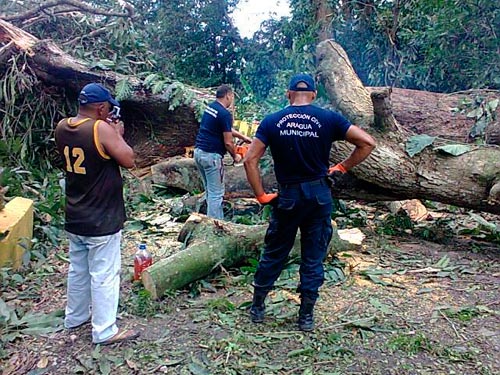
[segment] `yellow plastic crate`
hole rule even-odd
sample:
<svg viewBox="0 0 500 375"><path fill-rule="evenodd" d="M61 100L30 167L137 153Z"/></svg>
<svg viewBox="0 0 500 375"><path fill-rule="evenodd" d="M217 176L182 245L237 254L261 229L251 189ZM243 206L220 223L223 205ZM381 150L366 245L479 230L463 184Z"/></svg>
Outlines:
<svg viewBox="0 0 500 375"><path fill-rule="evenodd" d="M25 251L31 247L31 241L33 234L33 201L22 197L15 197L5 205L4 209L0 211L0 266L8 266L17 269L22 265L22 261Z"/></svg>

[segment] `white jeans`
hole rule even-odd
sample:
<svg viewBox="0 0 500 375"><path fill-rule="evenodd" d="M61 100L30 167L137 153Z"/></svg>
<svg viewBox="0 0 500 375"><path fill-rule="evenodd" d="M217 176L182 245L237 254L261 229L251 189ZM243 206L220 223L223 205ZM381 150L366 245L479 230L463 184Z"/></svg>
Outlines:
<svg viewBox="0 0 500 375"><path fill-rule="evenodd" d="M70 263L67 286L67 304L65 314L65 328L71 328L86 322L92 315L92 339L94 343L102 342L116 334L118 330L116 323L119 295L121 258L120 254L121 230L113 235L93 237L81 236L66 232L70 242L69 251Z"/></svg>

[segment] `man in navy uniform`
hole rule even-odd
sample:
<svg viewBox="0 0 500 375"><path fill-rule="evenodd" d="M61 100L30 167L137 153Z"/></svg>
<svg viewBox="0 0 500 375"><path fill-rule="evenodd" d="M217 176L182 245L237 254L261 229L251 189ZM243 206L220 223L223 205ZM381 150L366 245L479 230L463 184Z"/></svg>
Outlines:
<svg viewBox="0 0 500 375"><path fill-rule="evenodd" d="M251 143L251 138L240 133L232 128L233 120L232 113L227 109L234 103L234 93L231 87L227 85L221 85L216 92L216 100L209 105L204 112L195 144L194 159L202 179L205 191L205 199L207 203L207 216L218 219L224 219L222 203L225 191L224 180L224 171L223 158L227 151L236 163L241 161L242 156L236 152L235 145L233 141L233 137L239 138L247 143Z"/></svg>
<svg viewBox="0 0 500 375"><path fill-rule="evenodd" d="M345 173L365 159L375 147L375 141L371 136L338 113L320 108L311 104L317 96L315 82L309 74L297 74L291 78L287 94L290 105L283 109L266 117L260 124L244 160L248 180L260 204L271 204L273 208L270 223L265 236L265 247L260 259L254 280L254 292L250 315L254 323L263 322L265 313L265 299L281 272L294 242L299 227L301 234L301 246L300 283L298 289L301 300L298 322L299 330L310 331L314 328L313 309L319 295L318 291L324 280L323 262L332 236L331 214L332 208L331 192L327 175L337 173ZM276 177L279 185L279 193L266 194L263 188L258 164L268 145L272 155ZM345 140L356 146L350 156L340 163L329 168L329 156L333 141Z"/></svg>

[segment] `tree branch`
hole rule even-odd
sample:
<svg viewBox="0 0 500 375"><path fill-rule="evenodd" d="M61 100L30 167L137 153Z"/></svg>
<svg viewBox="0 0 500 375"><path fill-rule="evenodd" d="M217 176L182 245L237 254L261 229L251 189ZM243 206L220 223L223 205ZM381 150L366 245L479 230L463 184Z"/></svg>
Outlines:
<svg viewBox="0 0 500 375"><path fill-rule="evenodd" d="M104 34L108 29L109 24L107 26L94 30L91 32L84 35L79 36L63 43L61 44L65 46L66 46L74 44L86 38L94 38L99 35Z"/></svg>
<svg viewBox="0 0 500 375"><path fill-rule="evenodd" d="M123 2L124 9L126 10L126 13L97 9L83 2L75 0L50 0L38 6L23 13L11 15L0 15L0 18L10 22L15 21L24 21L30 19L51 8L57 7L65 5L76 9L82 12L99 15L119 17L133 17L134 13L134 9L130 4Z"/></svg>

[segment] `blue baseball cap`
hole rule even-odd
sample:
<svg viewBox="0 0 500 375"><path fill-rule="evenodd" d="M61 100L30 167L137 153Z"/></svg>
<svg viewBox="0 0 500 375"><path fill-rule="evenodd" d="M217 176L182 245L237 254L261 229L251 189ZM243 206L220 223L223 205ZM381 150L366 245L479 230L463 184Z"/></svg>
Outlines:
<svg viewBox="0 0 500 375"><path fill-rule="evenodd" d="M120 106L119 102L114 99L111 94L110 91L103 86L97 83L90 83L85 86L80 92L78 100L80 104L86 104L95 103L108 102L115 106Z"/></svg>
<svg viewBox="0 0 500 375"><path fill-rule="evenodd" d="M312 76L308 74L301 73L293 76L290 81L289 88L290 91L312 91L310 92L316 91L315 84L314 80ZM303 83L307 86L305 87L298 87L299 83Z"/></svg>

